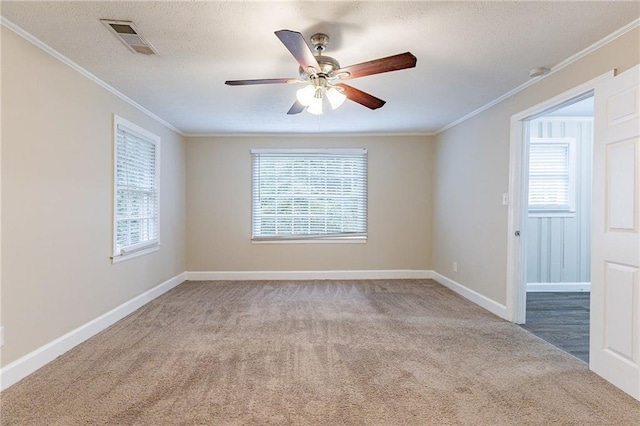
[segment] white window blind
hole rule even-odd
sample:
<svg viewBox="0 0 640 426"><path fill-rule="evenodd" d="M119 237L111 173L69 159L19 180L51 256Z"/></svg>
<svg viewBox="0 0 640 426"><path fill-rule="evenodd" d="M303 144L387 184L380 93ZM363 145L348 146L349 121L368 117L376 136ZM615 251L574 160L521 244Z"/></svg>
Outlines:
<svg viewBox="0 0 640 426"><path fill-rule="evenodd" d="M160 141L158 137L121 118L116 116L115 125L115 168L114 257L126 255L159 243L159 157Z"/></svg>
<svg viewBox="0 0 640 426"><path fill-rule="evenodd" d="M573 152L574 139L532 139L530 143L529 160L529 210L573 211L574 181L575 156Z"/></svg>
<svg viewBox="0 0 640 426"><path fill-rule="evenodd" d="M252 240L357 238L365 240L367 231L367 152L364 148L355 150L252 150L253 165L252 180L252 203L253 207Z"/></svg>

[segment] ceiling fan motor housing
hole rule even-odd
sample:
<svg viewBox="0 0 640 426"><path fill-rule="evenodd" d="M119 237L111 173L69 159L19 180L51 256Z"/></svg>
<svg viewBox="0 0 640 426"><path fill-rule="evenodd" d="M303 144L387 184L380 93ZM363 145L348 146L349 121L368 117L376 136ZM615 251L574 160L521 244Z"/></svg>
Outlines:
<svg viewBox="0 0 640 426"><path fill-rule="evenodd" d="M340 69L340 65L338 61L332 57L319 55L315 57L317 62L320 67L320 70L318 70L318 74L324 74L326 77L330 77L335 70ZM305 79L309 79L309 73L300 66L299 70L301 78Z"/></svg>
<svg viewBox="0 0 640 426"><path fill-rule="evenodd" d="M329 36L322 33L317 33L309 37L316 53L315 59L320 67L316 74L323 74L323 77L331 77L333 72L338 69L340 69L340 64L336 59L331 57L322 55L329 42ZM300 75L303 79L310 79L310 73L300 67L299 71Z"/></svg>

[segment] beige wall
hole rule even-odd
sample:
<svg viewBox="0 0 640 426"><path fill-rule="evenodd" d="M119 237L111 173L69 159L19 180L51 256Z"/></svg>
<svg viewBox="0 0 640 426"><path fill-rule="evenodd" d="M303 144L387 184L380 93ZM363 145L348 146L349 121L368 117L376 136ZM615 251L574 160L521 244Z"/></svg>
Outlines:
<svg viewBox="0 0 640 426"><path fill-rule="evenodd" d="M508 191L510 120L511 116L615 68L622 72L640 62L640 29L636 28L602 48L495 106L464 122L436 136L433 218L434 228L432 243L434 270L502 304L506 303L507 209L501 203L502 194ZM452 272L452 264L455 260L458 264L458 273Z"/></svg>
<svg viewBox="0 0 640 426"><path fill-rule="evenodd" d="M187 268L191 271L347 270L431 269L431 204L433 156L431 138L424 136L406 137L239 137L189 138L187 144ZM368 240L366 244L251 244L251 148L277 148L325 147L368 148Z"/></svg>
<svg viewBox="0 0 640 426"><path fill-rule="evenodd" d="M636 29L568 67L473 118L433 138L424 136L324 136L183 138L6 29L2 28L2 127L1 166L2 292L0 325L5 327L5 345L0 354L4 366L183 271L351 270L433 269L502 304L506 298L507 209L501 205L501 195L508 190L509 132L510 116L616 67L622 71L640 62L640 29ZM369 238L366 244L251 244L250 149L271 147L363 147L369 150ZM116 113L162 137L161 204L161 251L112 266L110 258L112 242L112 113ZM458 262L458 273L451 272L451 262Z"/></svg>
<svg viewBox="0 0 640 426"><path fill-rule="evenodd" d="M1 353L3 366L123 303L185 270L185 144L183 138L3 27L2 32L2 308L1 324L5 329L5 345ZM117 114L162 137L161 192L161 248L158 252L114 265L110 262L112 244L112 113Z"/></svg>

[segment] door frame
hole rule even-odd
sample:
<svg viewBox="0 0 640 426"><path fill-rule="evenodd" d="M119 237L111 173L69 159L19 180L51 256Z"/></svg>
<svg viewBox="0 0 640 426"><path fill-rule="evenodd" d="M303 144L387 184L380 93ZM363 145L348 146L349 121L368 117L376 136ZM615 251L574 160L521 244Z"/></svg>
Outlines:
<svg viewBox="0 0 640 426"><path fill-rule="evenodd" d="M524 324L526 316L526 258L525 254L526 238L525 226L526 222L528 187L528 122L553 109L557 109L593 95L594 90L597 85L616 76L614 69L516 114L512 115L510 126L508 214L507 239L507 281L506 308L507 318L516 324ZM520 236L515 236L518 231Z"/></svg>

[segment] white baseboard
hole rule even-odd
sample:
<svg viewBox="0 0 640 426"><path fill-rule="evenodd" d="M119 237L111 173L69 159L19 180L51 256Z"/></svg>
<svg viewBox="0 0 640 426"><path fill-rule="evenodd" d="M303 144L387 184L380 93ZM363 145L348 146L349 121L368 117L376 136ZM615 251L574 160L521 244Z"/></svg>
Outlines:
<svg viewBox="0 0 640 426"><path fill-rule="evenodd" d="M104 314L54 340L0 369L0 391L6 389L74 347L87 340L154 299L186 280L195 281L248 280L310 280L331 279L336 280L345 279L433 279L466 298L502 318L506 318L506 307L432 270L347 270L343 271L192 271L181 273Z"/></svg>
<svg viewBox="0 0 640 426"><path fill-rule="evenodd" d="M139 308L186 280L186 273L183 272L117 307L37 349L0 369L0 391L6 389L71 349L102 331Z"/></svg>
<svg viewBox="0 0 640 426"><path fill-rule="evenodd" d="M457 282L434 271L432 271L432 278L439 283L494 314L504 319L509 320L506 306L499 303Z"/></svg>
<svg viewBox="0 0 640 426"><path fill-rule="evenodd" d="M528 292L590 292L591 282L564 282L562 283L527 283L526 290Z"/></svg>
<svg viewBox="0 0 640 426"><path fill-rule="evenodd" d="M331 280L364 279L431 279L433 271L429 270L345 270L341 271L192 271L186 272L187 280L194 281L216 281L259 280Z"/></svg>

